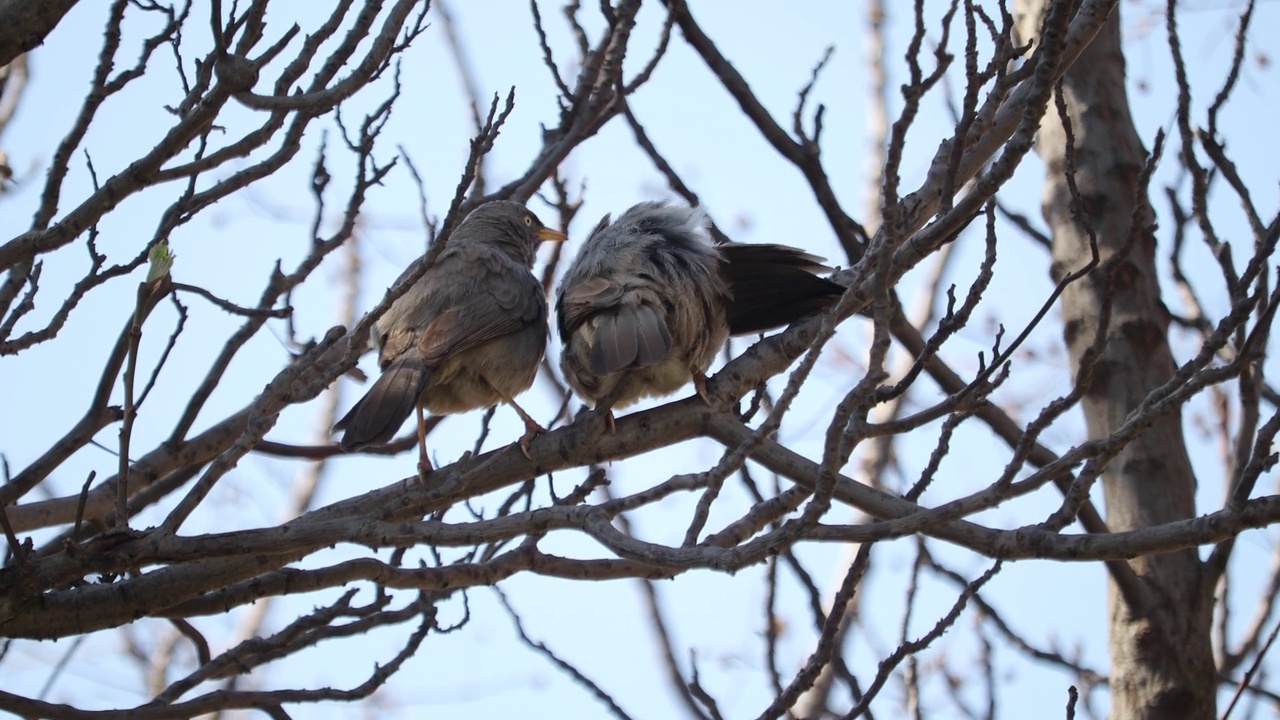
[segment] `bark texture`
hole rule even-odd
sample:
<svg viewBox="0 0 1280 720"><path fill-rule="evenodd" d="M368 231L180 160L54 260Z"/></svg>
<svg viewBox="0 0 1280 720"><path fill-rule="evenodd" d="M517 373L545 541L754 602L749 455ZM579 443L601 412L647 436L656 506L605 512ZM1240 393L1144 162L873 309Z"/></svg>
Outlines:
<svg viewBox="0 0 1280 720"><path fill-rule="evenodd" d="M1087 373L1082 404L1090 439L1104 438L1119 428L1150 392L1168 381L1176 369L1167 338L1168 314L1163 306L1156 272L1153 216L1140 176L1147 155L1133 125L1125 89L1118 9L1063 79L1062 90L1074 143L1074 175L1083 219L1075 212L1068 182L1067 130L1051 104L1038 133L1037 150L1047 167L1042 212L1053 233L1053 278L1057 280L1087 264L1091 256L1089 226L1096 234L1101 266L1068 287L1061 298L1065 339L1075 377L1101 325L1105 337L1099 357ZM1139 578L1137 593L1122 594L1113 581L1108 592L1112 719L1214 718L1216 677L1210 642L1212 596L1195 549L1137 558L1129 563ZM1183 438L1180 414L1173 413L1156 422L1109 463L1102 477L1108 527L1114 531L1137 529L1194 516L1195 480ZM1034 38L1048 0L1018 0L1018 29L1023 39ZM1103 272L1109 258L1128 252L1110 272Z"/></svg>
<svg viewBox="0 0 1280 720"><path fill-rule="evenodd" d="M7 64L23 53L27 52L41 45L46 37L79 0L0 0L0 66Z"/></svg>

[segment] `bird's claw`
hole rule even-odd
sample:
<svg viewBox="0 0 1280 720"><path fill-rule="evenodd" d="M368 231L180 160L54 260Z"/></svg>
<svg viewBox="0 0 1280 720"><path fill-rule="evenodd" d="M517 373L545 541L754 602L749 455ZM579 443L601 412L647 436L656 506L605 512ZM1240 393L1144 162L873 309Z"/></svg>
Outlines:
<svg viewBox="0 0 1280 720"><path fill-rule="evenodd" d="M706 405L711 406L712 404L706 387L707 379L706 375L696 371L692 373L692 379L697 395L703 400Z"/></svg>
<svg viewBox="0 0 1280 720"><path fill-rule="evenodd" d="M518 446L526 459L532 460L530 449L530 442L538 435L547 430L535 422L532 423L526 423L526 431L517 442Z"/></svg>

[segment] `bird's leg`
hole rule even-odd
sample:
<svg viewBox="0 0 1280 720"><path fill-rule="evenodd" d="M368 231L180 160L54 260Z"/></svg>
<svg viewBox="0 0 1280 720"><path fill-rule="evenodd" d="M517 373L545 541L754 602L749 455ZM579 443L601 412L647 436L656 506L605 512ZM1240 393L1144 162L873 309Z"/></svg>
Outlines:
<svg viewBox="0 0 1280 720"><path fill-rule="evenodd" d="M706 385L708 378L702 371L695 369L691 369L692 380L697 394L709 407L712 404L707 391Z"/></svg>
<svg viewBox="0 0 1280 720"><path fill-rule="evenodd" d="M526 431L518 441L519 447L526 458L532 459L530 454L529 445L532 439L537 435L546 430L512 399L504 396L503 401L511 406L519 415L525 424Z"/></svg>
<svg viewBox="0 0 1280 720"><path fill-rule="evenodd" d="M538 423L516 403L512 400L506 401L515 409L525 423L526 431L518 441L519 447L526 458L532 459L529 448L531 440L537 435L546 430Z"/></svg>
<svg viewBox="0 0 1280 720"><path fill-rule="evenodd" d="M424 479L433 469L429 460L427 453L425 441L426 432L425 423L425 418L422 405L417 403L416 407L417 433L419 454L418 473L420 479Z"/></svg>
<svg viewBox="0 0 1280 720"><path fill-rule="evenodd" d="M607 432L610 434L616 434L616 421L613 406L617 393L610 393L610 394L599 400L594 404L593 411L597 416L602 416L605 422Z"/></svg>
<svg viewBox="0 0 1280 720"><path fill-rule="evenodd" d="M624 377L621 381L616 384L612 390L596 401L594 408L595 412L603 415L609 434L616 434L616 418L613 408L620 399L632 392L632 379Z"/></svg>

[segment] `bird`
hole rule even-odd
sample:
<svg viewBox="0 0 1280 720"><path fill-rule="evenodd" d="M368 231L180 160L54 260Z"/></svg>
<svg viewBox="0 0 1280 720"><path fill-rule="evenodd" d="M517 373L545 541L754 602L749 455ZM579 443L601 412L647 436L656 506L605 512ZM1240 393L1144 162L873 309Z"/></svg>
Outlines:
<svg viewBox="0 0 1280 720"><path fill-rule="evenodd" d="M435 415L451 414L506 403L516 410L527 428L518 445L528 457L530 440L543 429L513 398L531 386L545 350L549 332L547 296L542 284L531 272L540 241L564 241L566 235L543 224L534 213L515 201L489 201L475 208L446 240L433 265L375 322L372 337L382 375L333 427L343 432L338 444L347 451L388 442L411 413L417 412L420 477L432 470L425 446L424 409Z"/></svg>
<svg viewBox="0 0 1280 720"><path fill-rule="evenodd" d="M643 397L669 395L692 380L697 394L708 403L705 372L729 336L756 333L820 312L840 298L846 287L815 274L827 270L822 259L796 248L777 244L716 244L710 233L710 221L703 208L642 201L612 221L607 214L592 231L558 287L555 309L562 348L560 366L570 387L594 406L607 406L606 419L613 428L612 412Z"/></svg>

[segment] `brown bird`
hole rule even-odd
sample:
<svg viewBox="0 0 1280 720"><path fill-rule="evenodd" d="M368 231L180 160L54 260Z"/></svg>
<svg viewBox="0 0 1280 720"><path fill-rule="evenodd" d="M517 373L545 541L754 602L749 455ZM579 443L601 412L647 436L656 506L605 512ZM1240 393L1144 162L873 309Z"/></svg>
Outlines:
<svg viewBox="0 0 1280 720"><path fill-rule="evenodd" d="M505 402L514 408L527 427L518 444L527 457L529 441L543 428L513 400L532 384L549 335L546 291L531 271L539 241L564 241L564 234L546 227L532 212L514 201L491 201L478 207L454 231L432 266L377 320L372 336L382 373L376 382L333 428L344 431L338 445L347 450L388 442L416 408L421 474L431 471L425 445L424 409L438 415L457 413Z"/></svg>
<svg viewBox="0 0 1280 720"><path fill-rule="evenodd" d="M843 294L845 287L813 274L827 269L820 258L784 245L715 245L709 233L709 219L702 209L646 202L630 208L613 223L607 215L592 232L559 287L556 306L562 349L561 366L572 389L590 402L619 408L642 397L667 395L692 380L699 395L706 401L705 372L729 335L754 333L789 323L827 308Z"/></svg>

